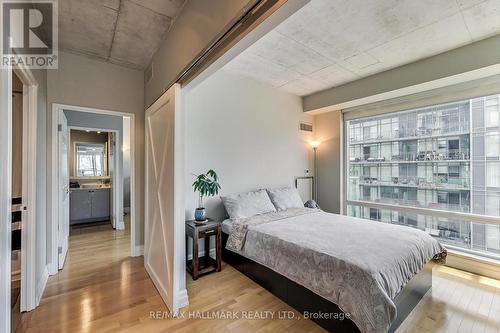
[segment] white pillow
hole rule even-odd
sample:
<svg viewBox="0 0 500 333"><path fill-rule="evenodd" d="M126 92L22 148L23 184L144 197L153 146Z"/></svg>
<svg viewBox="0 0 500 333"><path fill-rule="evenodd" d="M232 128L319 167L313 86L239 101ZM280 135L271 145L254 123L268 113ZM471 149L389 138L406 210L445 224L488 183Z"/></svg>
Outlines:
<svg viewBox="0 0 500 333"><path fill-rule="evenodd" d="M303 208L304 205L300 196L296 188L292 187L281 187L283 188L270 189L266 189L272 202L278 211L286 210L292 208Z"/></svg>
<svg viewBox="0 0 500 333"><path fill-rule="evenodd" d="M248 218L253 216L270 212L277 212L266 190L259 190L235 195L222 196L221 199L228 214L231 219Z"/></svg>

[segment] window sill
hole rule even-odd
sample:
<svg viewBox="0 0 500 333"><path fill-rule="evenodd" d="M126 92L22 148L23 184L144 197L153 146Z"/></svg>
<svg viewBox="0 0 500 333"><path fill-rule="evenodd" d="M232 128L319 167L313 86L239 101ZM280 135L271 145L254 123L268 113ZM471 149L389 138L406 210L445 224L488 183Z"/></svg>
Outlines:
<svg viewBox="0 0 500 333"><path fill-rule="evenodd" d="M452 249L448 249L447 266L488 277L500 280L500 261L492 259L480 257L469 253L465 253L458 250Z"/></svg>

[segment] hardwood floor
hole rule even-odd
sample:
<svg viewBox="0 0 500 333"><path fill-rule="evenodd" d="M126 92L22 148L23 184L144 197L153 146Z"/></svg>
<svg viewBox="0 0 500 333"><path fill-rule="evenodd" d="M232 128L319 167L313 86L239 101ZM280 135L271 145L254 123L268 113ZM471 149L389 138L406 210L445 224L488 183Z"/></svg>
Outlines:
<svg viewBox="0 0 500 333"><path fill-rule="evenodd" d="M182 313L187 317L174 319L162 317L167 310L143 267L143 258L129 258L129 233L101 226L93 229L81 229L70 237L69 253L65 267L59 274L50 278L40 306L33 311L24 315L18 332L41 332L45 333L68 332L272 332L324 332L319 326L301 317L287 305L228 265L223 264L222 272L208 275L194 281L189 278L187 282L190 304ZM397 332L457 332L500 333L500 281L489 279L438 265L434 270L434 287ZM270 318L271 312L275 315L287 313L291 310L296 318L286 320L250 319L250 315ZM201 319L215 314L235 315L239 319ZM158 318L152 318L151 313Z"/></svg>
<svg viewBox="0 0 500 333"><path fill-rule="evenodd" d="M500 281L476 275L444 266L435 266L433 272L433 288L422 300L399 328L398 332L449 332L500 333Z"/></svg>

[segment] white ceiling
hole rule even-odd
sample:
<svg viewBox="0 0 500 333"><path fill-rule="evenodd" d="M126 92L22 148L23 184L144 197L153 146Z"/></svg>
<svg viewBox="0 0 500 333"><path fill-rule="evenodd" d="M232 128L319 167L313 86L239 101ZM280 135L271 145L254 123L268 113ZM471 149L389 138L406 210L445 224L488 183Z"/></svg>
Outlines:
<svg viewBox="0 0 500 333"><path fill-rule="evenodd" d="M153 54L158 48L166 33L183 6L186 0L59 0L59 37L61 49L67 51L110 62L131 68L144 69L149 63Z"/></svg>
<svg viewBox="0 0 500 333"><path fill-rule="evenodd" d="M500 0L313 0L226 65L225 68L231 72L249 77L294 94L301 96L336 86L471 43L478 40L500 33Z"/></svg>

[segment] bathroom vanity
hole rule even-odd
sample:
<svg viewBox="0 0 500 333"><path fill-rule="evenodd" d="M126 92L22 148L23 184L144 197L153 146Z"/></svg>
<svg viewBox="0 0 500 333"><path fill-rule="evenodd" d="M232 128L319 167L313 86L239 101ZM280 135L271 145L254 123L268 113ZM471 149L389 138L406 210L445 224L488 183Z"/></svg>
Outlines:
<svg viewBox="0 0 500 333"><path fill-rule="evenodd" d="M82 223L101 221L106 221L110 220L111 213L110 210L110 199L111 193L109 187L98 187L94 188L74 188L70 189L70 224L72 225Z"/></svg>

